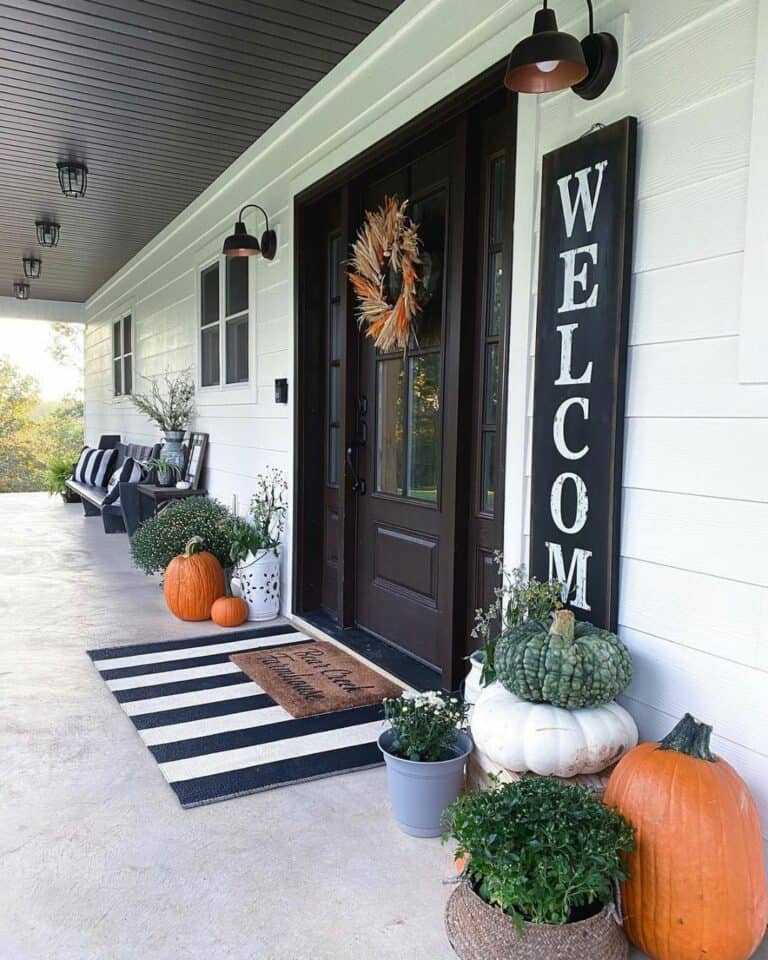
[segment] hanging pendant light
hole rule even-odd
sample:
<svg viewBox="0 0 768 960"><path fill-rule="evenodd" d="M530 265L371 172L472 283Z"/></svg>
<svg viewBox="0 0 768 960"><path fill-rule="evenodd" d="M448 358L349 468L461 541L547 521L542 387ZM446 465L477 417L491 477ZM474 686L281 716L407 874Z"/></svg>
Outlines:
<svg viewBox="0 0 768 960"><path fill-rule="evenodd" d="M88 169L86 165L75 161L59 161L57 165L59 183L62 193L68 197L84 197L87 189Z"/></svg>
<svg viewBox="0 0 768 960"><path fill-rule="evenodd" d="M30 284L20 281L18 281L13 284L14 295L17 300L28 300L30 296Z"/></svg>
<svg viewBox="0 0 768 960"><path fill-rule="evenodd" d="M595 33L592 0L586 0L589 13L589 34L581 43L571 34L559 31L554 11L548 8L548 0L544 0L543 8L535 14L533 33L515 46L509 58L504 83L507 88L517 93L545 93L571 88L584 99L594 99L604 92L614 75L618 61L618 44L610 33Z"/></svg>
<svg viewBox="0 0 768 960"><path fill-rule="evenodd" d="M23 257L22 261L25 277L29 279L36 279L40 278L42 271L42 259L33 256Z"/></svg>
<svg viewBox="0 0 768 960"><path fill-rule="evenodd" d="M268 217L264 209L256 204L248 204L241 209L234 229L234 233L226 238L222 251L223 255L230 257L261 256L268 260L273 260L277 250L277 239L275 231L269 229ZM244 212L250 208L254 208L260 211L265 219L265 229L260 241L254 236L248 234L243 219Z"/></svg>
<svg viewBox="0 0 768 960"><path fill-rule="evenodd" d="M44 247L52 248L58 246L60 231L60 225L56 222L45 220L35 222L36 235L38 244Z"/></svg>

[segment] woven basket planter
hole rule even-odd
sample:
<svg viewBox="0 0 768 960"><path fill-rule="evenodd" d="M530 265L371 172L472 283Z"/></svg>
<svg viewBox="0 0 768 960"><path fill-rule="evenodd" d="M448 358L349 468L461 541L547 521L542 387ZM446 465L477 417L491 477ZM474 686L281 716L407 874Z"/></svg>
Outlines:
<svg viewBox="0 0 768 960"><path fill-rule="evenodd" d="M597 915L588 919L560 926L555 925L524 923L521 935L511 919L498 910L485 903L467 884L461 883L453 892L446 905L445 920L448 939L460 960L628 960L628 943L622 928L616 923L614 907L606 907Z"/></svg>

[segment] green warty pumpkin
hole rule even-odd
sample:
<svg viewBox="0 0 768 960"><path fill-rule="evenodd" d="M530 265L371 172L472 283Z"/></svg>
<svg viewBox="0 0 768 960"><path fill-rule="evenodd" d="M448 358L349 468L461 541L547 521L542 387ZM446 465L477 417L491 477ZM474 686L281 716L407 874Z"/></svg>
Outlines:
<svg viewBox="0 0 768 960"><path fill-rule="evenodd" d="M630 652L616 635L587 622L576 622L571 610L559 610L554 613L551 626L543 621L530 620L506 630L499 639L496 648L494 664L498 680L511 692L530 702L548 703L568 709L596 707L615 699L630 682L632 670Z"/></svg>

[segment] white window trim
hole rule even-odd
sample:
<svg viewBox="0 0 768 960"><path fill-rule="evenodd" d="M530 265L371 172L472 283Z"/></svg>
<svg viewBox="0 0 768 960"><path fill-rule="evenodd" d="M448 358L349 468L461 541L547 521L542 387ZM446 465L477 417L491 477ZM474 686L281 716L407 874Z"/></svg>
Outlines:
<svg viewBox="0 0 768 960"><path fill-rule="evenodd" d="M196 367L195 382L199 402L203 405L216 402L223 397L237 396L240 400L245 395L249 400L254 390L255 378L255 290L256 278L254 257L248 258L248 381L230 384L225 382L226 372L226 258L222 255L209 257L198 263L195 273L195 347ZM219 383L205 386L201 383L202 365L202 346L201 325L202 309L201 280L203 272L214 265L219 266ZM232 314L237 317L243 314Z"/></svg>
<svg viewBox="0 0 768 960"><path fill-rule="evenodd" d="M768 325L765 318L765 273L768 262L768 183L765 172L768 167L768 0L759 0L751 140L741 311L738 366L739 381L743 383L768 383Z"/></svg>
<svg viewBox="0 0 768 960"><path fill-rule="evenodd" d="M137 322L135 306L133 303L127 303L118 311L113 314L109 324L111 402L115 404L131 403L131 398L136 391L138 378L137 365ZM123 392L119 394L115 394L114 355L114 343L113 339L115 323L122 322L127 315L131 315L131 350L129 354L132 358L132 382L130 394ZM124 366L121 366L122 374L124 379ZM121 347L122 345L122 327L121 329ZM122 354L121 359L126 355Z"/></svg>

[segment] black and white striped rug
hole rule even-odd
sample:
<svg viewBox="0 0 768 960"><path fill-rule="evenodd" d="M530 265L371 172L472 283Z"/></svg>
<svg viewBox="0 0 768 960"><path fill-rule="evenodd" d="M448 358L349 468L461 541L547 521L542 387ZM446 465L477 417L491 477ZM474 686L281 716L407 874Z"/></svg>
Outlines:
<svg viewBox="0 0 768 960"><path fill-rule="evenodd" d="M378 765L382 762L376 740L382 729L383 712L380 705L354 708L295 720L230 661L229 654L291 643L309 643L311 638L287 625L253 630L233 631L218 636L87 651L89 656L124 711L128 715L183 807L193 807L275 787Z"/></svg>

